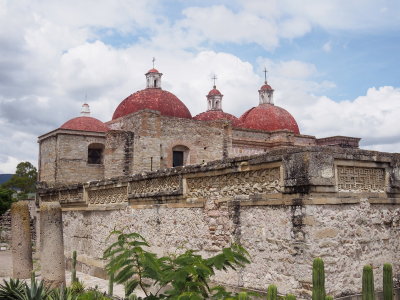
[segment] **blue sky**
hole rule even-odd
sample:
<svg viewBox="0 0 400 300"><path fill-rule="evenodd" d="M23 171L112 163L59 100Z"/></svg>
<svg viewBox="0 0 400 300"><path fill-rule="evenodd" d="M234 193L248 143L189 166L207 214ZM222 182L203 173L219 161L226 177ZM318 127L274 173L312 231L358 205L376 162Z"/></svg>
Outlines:
<svg viewBox="0 0 400 300"><path fill-rule="evenodd" d="M163 87L177 95L195 115L206 109L205 96L212 86L211 75L216 73L218 77L217 86L224 95L223 106L225 111L239 116L247 109L258 104L257 90L263 83L263 67L268 68L268 81L275 89L275 102L293 114L299 124L301 133L318 136L342 135L362 137L362 148L399 153L400 131L397 121L400 110L399 60L400 56L400 2L384 0L345 1L291 0L176 1L148 0L61 1L55 0L0 0L0 137L2 144L0 155L0 173L12 172L18 162L28 160L36 164L38 152L36 137L59 127L69 119L79 115L80 108L85 99L89 102L93 116L103 121L110 120L114 110L125 97L136 91L144 88L144 74L151 66L151 57L156 56L156 66L163 74Z"/></svg>

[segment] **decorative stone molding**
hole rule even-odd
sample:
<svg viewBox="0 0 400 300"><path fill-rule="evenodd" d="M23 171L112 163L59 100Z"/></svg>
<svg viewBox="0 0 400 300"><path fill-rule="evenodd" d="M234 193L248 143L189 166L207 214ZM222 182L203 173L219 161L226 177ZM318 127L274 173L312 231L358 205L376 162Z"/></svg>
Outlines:
<svg viewBox="0 0 400 300"><path fill-rule="evenodd" d="M80 189L68 190L60 191L59 196L59 201L61 205L66 205L74 203L82 203L84 202L83 195L83 190L82 188Z"/></svg>
<svg viewBox="0 0 400 300"><path fill-rule="evenodd" d="M94 189L89 189L87 190L88 198L88 205L104 204L108 204L123 203L128 201L127 192L127 188L126 186L116 187L105 186L104 188Z"/></svg>
<svg viewBox="0 0 400 300"><path fill-rule="evenodd" d="M275 168L270 168L240 172L231 173L213 176L209 176L193 178L187 178L187 198L202 198L212 196L224 196L247 195L266 193L277 193L281 192L281 183L280 185L281 176L280 167L273 167Z"/></svg>
<svg viewBox="0 0 400 300"><path fill-rule="evenodd" d="M337 186L339 192L378 192L380 193L385 192L386 185L385 180L385 168L364 167L350 166L345 166L337 165Z"/></svg>
<svg viewBox="0 0 400 300"><path fill-rule="evenodd" d="M158 196L182 195L182 176L169 176L165 177L152 178L138 181L134 181L130 183L129 193L131 198L142 198Z"/></svg>

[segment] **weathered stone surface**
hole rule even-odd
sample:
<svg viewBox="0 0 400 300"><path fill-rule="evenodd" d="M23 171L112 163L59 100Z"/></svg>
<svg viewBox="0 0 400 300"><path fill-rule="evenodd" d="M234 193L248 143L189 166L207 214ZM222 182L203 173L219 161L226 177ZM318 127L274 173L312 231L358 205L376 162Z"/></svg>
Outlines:
<svg viewBox="0 0 400 300"><path fill-rule="evenodd" d="M13 277L23 279L30 278L33 269L32 254L32 245L30 221L31 221L29 211L29 201L19 201L12 204L11 209L11 226L12 248L13 272Z"/></svg>
<svg viewBox="0 0 400 300"><path fill-rule="evenodd" d="M82 204L72 207L63 202L64 233L67 253L78 250L78 257L86 257L82 263L88 271L93 262L93 268L100 268L94 261L100 261L103 252L109 242L106 238L112 229L117 228L140 233L148 240L155 252L162 254L193 248L208 257L233 242L239 242L248 248L254 262L237 272L217 272L214 280L220 283L256 289L264 289L271 283L277 284L282 293L292 292L302 298L310 298L312 259L321 256L325 261L328 293L337 297L344 293L355 293L360 291L362 266L368 263L375 267L377 277L381 276L383 262L393 263L395 277L400 274L400 207L396 178L391 168L397 166L397 155L350 149L309 147L274 150L262 155L229 159L202 164L108 179L83 184L83 203L88 204L87 196L96 191L104 190L109 192L96 194L98 201L88 206ZM384 168L384 188L376 188L363 183L362 189L338 190L337 166L349 166L368 169L368 174ZM41 188L40 195L45 199L60 195L68 187ZM113 199L118 200L122 193L112 192L122 188L128 192L128 202L112 203ZM379 280L376 288L382 288Z"/></svg>
<svg viewBox="0 0 400 300"><path fill-rule="evenodd" d="M63 284L65 287L65 268L64 251L63 228L63 224L61 208L60 204L57 202L43 202L40 206L40 247L41 251L40 255L41 265L41 274L45 284L49 287L58 287Z"/></svg>

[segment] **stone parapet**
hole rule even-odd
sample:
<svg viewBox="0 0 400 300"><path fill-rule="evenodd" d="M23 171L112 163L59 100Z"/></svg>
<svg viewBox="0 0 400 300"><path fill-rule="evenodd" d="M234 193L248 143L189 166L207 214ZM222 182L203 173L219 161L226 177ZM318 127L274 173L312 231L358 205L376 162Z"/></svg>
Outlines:
<svg viewBox="0 0 400 300"><path fill-rule="evenodd" d="M276 194L280 194L279 199L295 199L298 194L307 202L311 194L319 194L318 199L326 198L328 203L336 202L340 205L351 194L364 195L371 199L392 199L395 204L400 194L400 170L399 155L354 149L349 149L318 147L300 147L272 150L264 154L216 161L200 165L192 165L149 172L127 176L116 177L109 179L71 185L52 185L40 184L38 188L41 201L59 201L63 207L75 206L80 207L97 205L128 204L132 205L145 199L148 204L182 201L188 203L199 200L203 201L211 196L222 197L248 196L252 199L262 199L277 198Z"/></svg>

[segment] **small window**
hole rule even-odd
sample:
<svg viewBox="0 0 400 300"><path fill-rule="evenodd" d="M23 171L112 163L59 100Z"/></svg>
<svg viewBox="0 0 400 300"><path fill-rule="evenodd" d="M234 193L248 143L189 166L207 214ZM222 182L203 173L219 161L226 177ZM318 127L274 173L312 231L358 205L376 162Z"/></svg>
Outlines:
<svg viewBox="0 0 400 300"><path fill-rule="evenodd" d="M88 148L88 164L102 164L103 162L103 155L104 145L95 143L96 144L90 144Z"/></svg>
<svg viewBox="0 0 400 300"><path fill-rule="evenodd" d="M172 148L172 167L176 167L186 165L189 160L188 161L189 152L189 148L185 146L181 145L179 145Z"/></svg>
<svg viewBox="0 0 400 300"><path fill-rule="evenodd" d="M173 151L173 167L183 166L183 164L184 152L182 151Z"/></svg>
<svg viewBox="0 0 400 300"><path fill-rule="evenodd" d="M154 87L157 87L157 80L154 80Z"/></svg>

